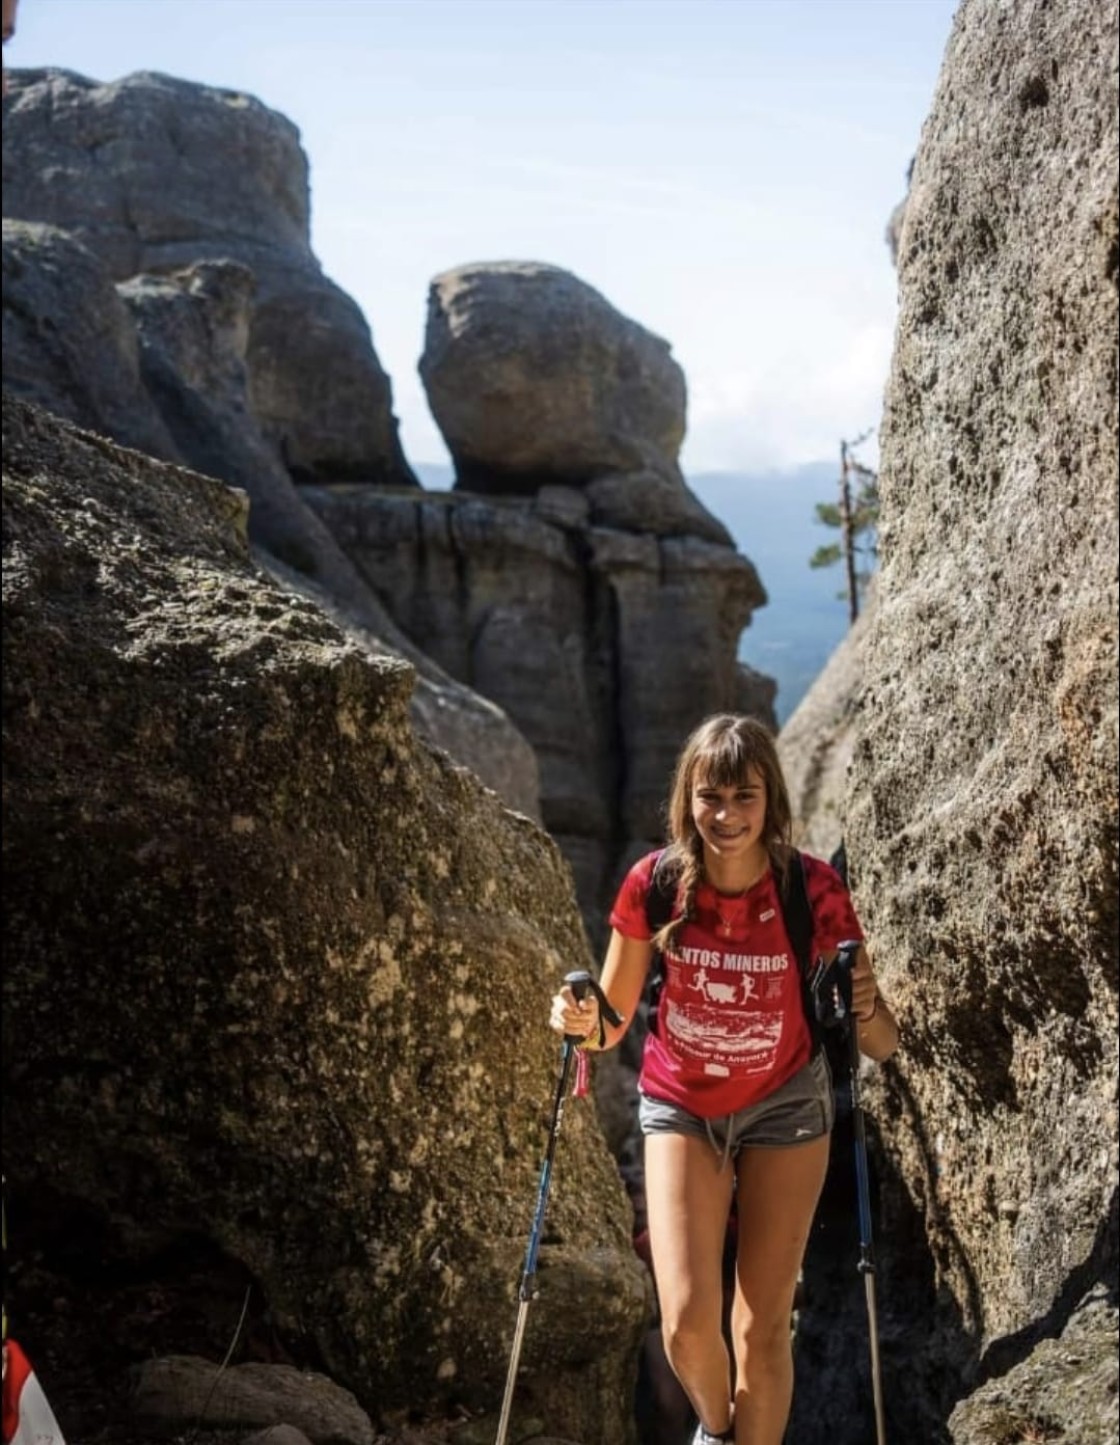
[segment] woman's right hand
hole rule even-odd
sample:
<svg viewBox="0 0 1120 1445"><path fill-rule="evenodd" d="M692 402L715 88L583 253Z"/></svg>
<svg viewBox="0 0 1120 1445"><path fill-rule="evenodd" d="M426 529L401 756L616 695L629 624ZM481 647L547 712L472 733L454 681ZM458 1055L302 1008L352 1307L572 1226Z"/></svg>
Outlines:
<svg viewBox="0 0 1120 1445"><path fill-rule="evenodd" d="M549 1024L551 1028L558 1033L581 1040L589 1039L596 1043L600 1037L600 1013L598 1001L590 989L582 1000L577 1000L570 986L565 984L552 1000Z"/></svg>

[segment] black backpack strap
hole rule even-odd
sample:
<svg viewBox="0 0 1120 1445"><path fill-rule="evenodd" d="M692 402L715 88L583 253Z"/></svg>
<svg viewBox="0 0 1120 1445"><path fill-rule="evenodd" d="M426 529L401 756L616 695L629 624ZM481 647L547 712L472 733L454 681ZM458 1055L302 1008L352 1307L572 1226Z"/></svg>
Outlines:
<svg viewBox="0 0 1120 1445"><path fill-rule="evenodd" d="M665 866L666 849L658 854L651 871L650 883L645 902L646 921L652 936L656 936L672 918L676 902L679 879L676 870ZM664 981L664 964L662 952L655 946L650 966L646 990L648 1028L652 1031L656 1030L658 1005Z"/></svg>
<svg viewBox="0 0 1120 1445"><path fill-rule="evenodd" d="M646 921L652 935L656 935L671 919L676 901L678 880L673 870L665 866L666 850L662 850L658 855L651 872L650 885L645 902Z"/></svg>
<svg viewBox="0 0 1120 1445"><path fill-rule="evenodd" d="M815 1050L822 1044L822 1038L810 987L814 924L811 906L808 895L803 858L799 851L793 850L790 855L779 895L785 929L797 961L801 987L803 1006Z"/></svg>

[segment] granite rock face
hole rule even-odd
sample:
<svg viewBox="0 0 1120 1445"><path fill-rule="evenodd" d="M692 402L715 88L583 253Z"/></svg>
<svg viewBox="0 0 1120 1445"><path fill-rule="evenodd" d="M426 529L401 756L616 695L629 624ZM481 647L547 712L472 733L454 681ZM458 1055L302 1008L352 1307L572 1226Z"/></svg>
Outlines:
<svg viewBox="0 0 1120 1445"><path fill-rule="evenodd" d="M4 106L4 207L4 226L4 388L149 455L186 465L243 489L250 501L249 534L288 585L308 592L376 652L394 651L412 661L420 673L412 710L428 736L471 767L513 807L538 818L536 764L530 748L498 709L441 672L410 642L298 491L297 479L310 475L361 475L366 482L413 483L397 444L389 389L357 307L322 275L308 242L307 167L294 126L249 97L145 74L106 87L64 72L12 72Z"/></svg>
<svg viewBox="0 0 1120 1445"><path fill-rule="evenodd" d="M404 632L448 673L498 704L532 745L539 763L542 818L570 862L589 927L603 917L621 867L663 838L662 808L675 755L689 729L711 711L744 710L772 719L772 690L736 662L737 640L753 609L766 600L753 566L731 547L687 535L660 537L596 526L584 493L551 485L532 497L397 493L338 486L305 489L309 500Z"/></svg>
<svg viewBox="0 0 1120 1445"><path fill-rule="evenodd" d="M1109 1300L1107 1289L1097 1288L1077 1307L1058 1337L1043 1339L1026 1359L982 1386L953 1410L949 1423L953 1445L992 1445L992 1441L1076 1441L1078 1445L1115 1445L1120 1431L1117 1418L1118 1336L1115 1299Z"/></svg>
<svg viewBox="0 0 1120 1445"><path fill-rule="evenodd" d="M1080 1302L1097 1285L1115 1318L1117 1253L1117 10L1087 0L1028 0L1000 7L963 0L919 149L899 241L900 316L881 447L882 563L876 609L863 649L864 679L846 818L859 902L902 1019L906 1042L876 1101L886 1149L900 1165L903 1189L886 1208L915 1210L933 1253L928 1278L918 1281L912 1258L890 1255L891 1295L909 1294L913 1308L904 1354L928 1361L899 1414L927 1407L943 1424L955 1396L1033 1361L1044 1371ZM1115 1418L1115 1370L1085 1377L1084 1419Z"/></svg>
<svg viewBox="0 0 1120 1445"><path fill-rule="evenodd" d="M569 873L548 837L418 738L409 717L412 668L357 647L307 597L279 586L250 560L238 494L207 478L139 456L4 396L5 1166L14 1213L26 1220L49 1197L80 1254L111 1228L134 1268L199 1235L242 1265L267 1300L274 1329L358 1398L365 1411L493 1406L500 1397L516 1307L514 1298L554 1084L557 1048L542 1020L557 979L587 956ZM647 1308L645 1280L630 1245L628 1204L590 1107L568 1109L539 1277L549 1325L528 1330L521 1402L577 1439L628 1442L635 1355Z"/></svg>
<svg viewBox="0 0 1120 1445"><path fill-rule="evenodd" d="M861 614L781 730L778 739L778 749L790 798L795 846L828 860L842 843L849 768L857 729L860 690L862 681L862 646L874 604L872 591Z"/></svg>
<svg viewBox="0 0 1120 1445"><path fill-rule="evenodd" d="M358 306L324 276L310 248L308 167L295 125L250 96L144 72L107 85L61 70L11 71L4 106L3 187L5 216L54 225L69 232L98 256L115 282L145 273L166 276L201 261L232 260L249 268L255 282L243 349L251 410L264 438L293 477L350 478L397 484L415 482L399 448L389 384Z"/></svg>
<svg viewBox="0 0 1120 1445"><path fill-rule="evenodd" d="M685 380L666 343L620 313L594 289L563 269L538 263L508 261L460 267L435 278L430 288L427 330L420 370L434 417L451 451L460 484L472 491L523 491L522 478L578 485L608 473L629 473L647 468L678 479L677 459L685 430Z"/></svg>

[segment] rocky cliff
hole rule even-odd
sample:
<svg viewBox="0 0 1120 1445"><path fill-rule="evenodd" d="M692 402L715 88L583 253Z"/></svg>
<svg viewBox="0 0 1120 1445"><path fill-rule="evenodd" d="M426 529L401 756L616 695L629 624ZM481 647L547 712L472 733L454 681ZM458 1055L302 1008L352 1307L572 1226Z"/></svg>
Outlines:
<svg viewBox="0 0 1120 1445"><path fill-rule="evenodd" d="M559 1051L539 1021L563 972L589 963L569 872L548 836L419 739L409 719L410 666L359 649L320 610L252 565L238 497L213 480L139 456L4 397L4 1050L5 1168L21 1265L46 1241L52 1265L71 1260L66 1309L42 1329L60 1342L40 1366L61 1365L60 1389L89 1358L99 1362L87 1413L70 1415L72 1438L126 1439L129 1347L182 1349L199 1335L167 1286L184 1258L205 1262L210 1294L231 1271L249 1286L270 1359L325 1369L379 1419L413 1408L432 1415L492 1407L500 1397ZM627 1199L588 1102L569 1106L541 1260L541 1310L527 1337L518 1418L545 1418L574 1440L628 1441L636 1349L647 1306L645 1279L631 1248Z"/></svg>
<svg viewBox="0 0 1120 1445"><path fill-rule="evenodd" d="M357 306L324 276L310 249L307 163L293 125L249 96L144 74L108 86L62 71L15 72L3 99L3 377L6 390L151 455L193 467L243 489L250 500L249 535L291 586L304 586L370 646L408 657L420 672L413 712L427 734L469 765L515 807L538 816L536 767L530 748L497 709L440 672L404 636L321 522L301 501L296 482L305 475L359 476L371 483L416 484L398 446L390 389Z"/></svg>
<svg viewBox="0 0 1120 1445"><path fill-rule="evenodd" d="M773 684L737 663L737 637L766 596L755 570L686 486L677 458L685 427L685 381L667 346L569 273L532 262L463 267L433 281L422 375L459 472L451 498L420 492L398 449L389 388L358 310L322 274L308 246L307 165L292 125L249 97L146 74L104 86L65 72L16 72L5 104L4 379L9 390L126 443L238 485L250 496L249 530L287 586L301 586L376 651L388 648L412 661L421 675L412 708L419 726L520 810L544 819L574 869L586 919L596 937L615 881L635 852L661 839L661 796L681 738L706 712L737 707L773 721Z"/></svg>
<svg viewBox="0 0 1120 1445"><path fill-rule="evenodd" d="M778 748L791 802L794 844L822 858L830 858L843 843L844 819L852 751L857 733L861 688L863 679L862 648L874 603L874 588L864 600L863 611L779 733Z"/></svg>
<svg viewBox="0 0 1120 1445"><path fill-rule="evenodd" d="M421 374L458 466L457 488L446 494L336 486L305 489L304 494L403 631L449 673L500 705L532 743L540 769L542 818L573 867L585 914L596 940L620 871L638 851L662 840L665 785L683 738L707 713L745 710L773 721L773 686L736 661L738 637L766 596L755 569L686 486L676 458L685 427L685 382L665 343L616 311L597 291L560 269L531 262L464 267L433 282Z"/></svg>
<svg viewBox="0 0 1120 1445"><path fill-rule="evenodd" d="M887 1298L907 1305L888 1333L886 1360L896 1439L1115 1441L1116 1437L1117 1101L1117 10L1088 0L1027 0L1001 7L965 0L956 18L931 114L923 131L899 238L900 315L882 439L882 563L877 604L863 648L863 682L847 811L848 844L861 906L904 1023L905 1047L874 1096L883 1149L900 1173L886 1201ZM933 1255L924 1279L911 1249L915 1224Z"/></svg>

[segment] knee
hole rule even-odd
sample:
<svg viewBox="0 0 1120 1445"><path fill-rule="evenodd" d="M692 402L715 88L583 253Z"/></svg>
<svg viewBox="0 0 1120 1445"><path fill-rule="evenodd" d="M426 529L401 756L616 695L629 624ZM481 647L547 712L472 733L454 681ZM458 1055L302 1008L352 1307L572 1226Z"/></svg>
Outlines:
<svg viewBox="0 0 1120 1445"><path fill-rule="evenodd" d="M792 1344L790 1314L784 1311L770 1315L751 1314L734 1321L732 1329L736 1358L741 1370L754 1374L784 1368L791 1356Z"/></svg>
<svg viewBox="0 0 1120 1445"><path fill-rule="evenodd" d="M711 1312L692 1308L672 1316L662 1316L662 1338L666 1355L677 1373L684 1369L686 1373L691 1362L706 1358L719 1342L720 1324L718 1317Z"/></svg>

